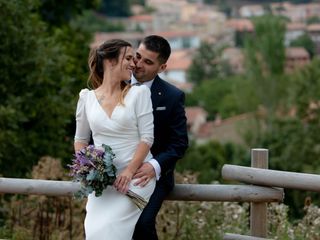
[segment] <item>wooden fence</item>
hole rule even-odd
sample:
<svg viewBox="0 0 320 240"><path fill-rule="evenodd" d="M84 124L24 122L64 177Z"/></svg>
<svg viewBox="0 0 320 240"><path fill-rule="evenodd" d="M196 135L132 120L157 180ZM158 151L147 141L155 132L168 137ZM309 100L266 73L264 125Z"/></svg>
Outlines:
<svg viewBox="0 0 320 240"><path fill-rule="evenodd" d="M224 237L225 240L252 240L267 239L267 202L279 202L283 201L284 195L282 188L290 188L315 191L320 191L319 183L320 179L320 175L297 173L293 173L280 171L268 170L268 149L252 149L251 154L251 167L244 167L229 165L224 165L222 169L222 175L225 180L234 180L255 185L243 185L193 184L177 184L172 193L168 196L167 200L189 201L208 201L231 202L250 202L250 236L226 233ZM0 193L45 195L50 196L70 196L80 189L80 184L68 181L58 181L30 179L0 178Z"/></svg>

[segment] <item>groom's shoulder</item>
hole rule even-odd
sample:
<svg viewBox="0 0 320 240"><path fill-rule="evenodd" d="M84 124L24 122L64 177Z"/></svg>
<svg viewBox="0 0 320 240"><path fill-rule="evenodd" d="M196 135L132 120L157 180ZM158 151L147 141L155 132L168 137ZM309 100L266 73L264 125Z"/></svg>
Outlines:
<svg viewBox="0 0 320 240"><path fill-rule="evenodd" d="M166 92L170 92L170 93L179 95L184 93L184 92L172 84L165 80L164 80L158 76L159 83Z"/></svg>

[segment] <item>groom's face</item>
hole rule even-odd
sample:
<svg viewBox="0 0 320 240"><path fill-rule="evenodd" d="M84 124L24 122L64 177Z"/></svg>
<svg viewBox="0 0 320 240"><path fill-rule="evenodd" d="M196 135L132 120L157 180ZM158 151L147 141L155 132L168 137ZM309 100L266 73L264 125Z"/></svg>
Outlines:
<svg viewBox="0 0 320 240"><path fill-rule="evenodd" d="M159 58L158 60L159 53L151 51L146 48L144 44L140 44L139 48L137 49L134 61L136 66L133 73L134 77L140 82L144 82L152 80L156 77L157 74L165 70L166 66L166 64L164 64L160 63Z"/></svg>

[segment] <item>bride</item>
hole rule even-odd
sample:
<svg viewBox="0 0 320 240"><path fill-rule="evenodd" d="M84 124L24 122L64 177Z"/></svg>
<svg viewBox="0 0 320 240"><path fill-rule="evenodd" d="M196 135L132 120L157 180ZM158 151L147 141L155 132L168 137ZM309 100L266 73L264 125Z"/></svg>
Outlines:
<svg viewBox="0 0 320 240"><path fill-rule="evenodd" d="M77 152L88 145L91 134L96 147L100 147L105 144L111 147L116 156L113 162L117 169L117 177L113 186L108 186L100 197L95 197L94 193L89 195L86 207L85 232L87 240L131 240L135 225L142 211L125 195L130 190L148 201L155 188L156 179L143 179L147 184L143 187L133 184L140 179L131 179L143 162L149 161L152 157L150 149L153 143L153 121L152 106L149 87L143 86L132 86L125 81L130 80L132 72L135 66L133 60L133 50L131 44L118 38L106 42L89 53L89 65L90 71L89 80L94 90L85 89L81 90L76 112L76 129L74 147Z"/></svg>

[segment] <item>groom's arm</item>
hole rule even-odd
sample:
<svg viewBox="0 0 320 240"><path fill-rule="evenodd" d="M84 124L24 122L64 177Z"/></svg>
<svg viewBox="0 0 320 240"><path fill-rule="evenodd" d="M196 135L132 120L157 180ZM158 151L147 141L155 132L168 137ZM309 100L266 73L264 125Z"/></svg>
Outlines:
<svg viewBox="0 0 320 240"><path fill-rule="evenodd" d="M188 146L187 121L185 114L185 110L184 106L185 100L185 96L183 92L179 92L177 99L170 99L169 101L175 102L171 112L169 116L169 135L167 147L164 151L162 151L154 157L159 164L161 168L161 174L165 174L169 171L173 170L178 159L183 157Z"/></svg>
<svg viewBox="0 0 320 240"><path fill-rule="evenodd" d="M156 170L158 173L158 175L166 174L174 169L176 163L178 159L182 158L188 146L188 140L186 119L184 105L185 97L183 91L174 99L167 100L175 103L170 114L168 115L168 119L170 119L168 124L169 134L167 145L165 149L155 156L151 163L149 162L143 164L139 169L133 178L140 178L136 183L136 185L144 186L150 179L156 176Z"/></svg>

